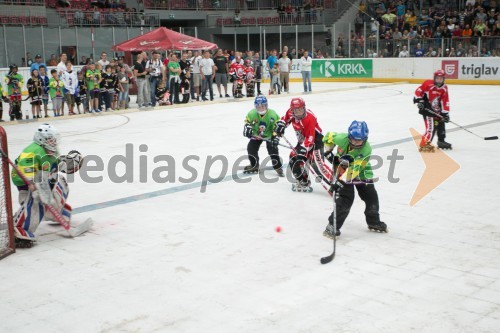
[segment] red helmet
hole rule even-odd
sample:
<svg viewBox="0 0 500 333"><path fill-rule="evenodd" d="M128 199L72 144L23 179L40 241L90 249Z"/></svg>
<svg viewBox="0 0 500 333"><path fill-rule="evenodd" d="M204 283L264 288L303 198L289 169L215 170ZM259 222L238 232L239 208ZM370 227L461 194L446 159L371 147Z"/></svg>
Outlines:
<svg viewBox="0 0 500 333"><path fill-rule="evenodd" d="M244 63L246 66L250 66L251 64L251 60L250 59L246 59Z"/></svg>
<svg viewBox="0 0 500 333"><path fill-rule="evenodd" d="M293 117L299 120L303 119L306 115L305 101L300 97L292 98L292 99L290 103L290 108L292 112Z"/></svg>
<svg viewBox="0 0 500 333"><path fill-rule="evenodd" d="M443 86L444 85L445 77L445 73L443 70L439 69L434 72L434 84L439 87ZM439 83L436 79L438 78L442 78L443 79L439 79Z"/></svg>

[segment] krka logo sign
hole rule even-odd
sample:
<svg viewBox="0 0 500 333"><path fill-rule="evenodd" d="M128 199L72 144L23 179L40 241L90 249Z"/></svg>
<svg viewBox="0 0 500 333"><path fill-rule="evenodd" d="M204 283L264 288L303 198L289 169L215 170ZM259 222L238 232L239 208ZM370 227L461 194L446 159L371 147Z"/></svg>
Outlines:
<svg viewBox="0 0 500 333"><path fill-rule="evenodd" d="M314 60L312 66L312 77L315 78L371 78L373 75L373 64L371 59L365 59L363 60Z"/></svg>

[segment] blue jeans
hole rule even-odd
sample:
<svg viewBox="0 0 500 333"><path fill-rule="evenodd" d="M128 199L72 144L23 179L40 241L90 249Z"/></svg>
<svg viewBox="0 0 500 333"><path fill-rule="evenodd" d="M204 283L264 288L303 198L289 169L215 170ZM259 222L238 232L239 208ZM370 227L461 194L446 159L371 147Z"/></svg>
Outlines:
<svg viewBox="0 0 500 333"><path fill-rule="evenodd" d="M158 77L150 77L150 99L152 106L155 106L156 102L156 89L162 79L159 75Z"/></svg>
<svg viewBox="0 0 500 333"><path fill-rule="evenodd" d="M311 72L309 71L303 71L301 72L302 76L304 89L304 92L308 92L307 91L311 92Z"/></svg>
<svg viewBox="0 0 500 333"><path fill-rule="evenodd" d="M203 78L204 76L202 83L202 99L204 99L206 98L206 94L207 84L208 86L208 87L210 95L210 100L213 100L213 88L212 75L204 75Z"/></svg>

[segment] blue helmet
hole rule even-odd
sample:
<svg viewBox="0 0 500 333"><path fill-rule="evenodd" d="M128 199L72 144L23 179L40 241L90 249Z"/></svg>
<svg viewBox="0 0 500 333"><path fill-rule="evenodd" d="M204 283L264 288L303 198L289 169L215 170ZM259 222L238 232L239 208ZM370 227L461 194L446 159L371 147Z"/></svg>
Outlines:
<svg viewBox="0 0 500 333"><path fill-rule="evenodd" d="M255 108L259 114L263 115L264 114L267 112L268 104L267 98L263 95L260 95L256 97L254 103Z"/></svg>
<svg viewBox="0 0 500 333"><path fill-rule="evenodd" d="M357 120L353 121L349 127L348 132L349 141L352 148L358 149L362 147L368 139L369 131L367 124L363 121L355 121ZM362 144L354 144L353 145L352 140L363 141Z"/></svg>

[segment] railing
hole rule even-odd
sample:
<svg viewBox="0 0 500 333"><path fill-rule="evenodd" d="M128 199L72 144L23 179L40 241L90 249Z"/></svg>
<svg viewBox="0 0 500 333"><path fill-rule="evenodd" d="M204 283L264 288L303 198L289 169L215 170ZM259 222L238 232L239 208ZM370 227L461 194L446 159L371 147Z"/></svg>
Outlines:
<svg viewBox="0 0 500 333"><path fill-rule="evenodd" d="M43 0L0 0L0 5L17 5L36 6L45 6L45 1Z"/></svg>
<svg viewBox="0 0 500 333"><path fill-rule="evenodd" d="M0 13L0 25L12 25L35 26L42 26L47 25L47 19L46 14L44 10L30 9L25 10L17 9L11 9L7 10L2 10Z"/></svg>
<svg viewBox="0 0 500 333"><path fill-rule="evenodd" d="M229 27L252 26L275 25L289 26L294 25L324 24L323 11L315 10L310 11L306 11L289 14L278 14L277 12L271 13L263 11L259 13L254 11L255 15L242 15L238 18L233 15L207 15L207 27Z"/></svg>
<svg viewBox="0 0 500 333"><path fill-rule="evenodd" d="M128 27L136 27L147 26L156 27L160 26L159 14L146 14L130 11L83 11L79 10L57 9L59 22L53 22L52 17L51 16L50 23L52 25L85 26L105 26Z"/></svg>
<svg viewBox="0 0 500 333"><path fill-rule="evenodd" d="M277 10L280 1L276 0L144 0L144 7L148 9L171 10L201 10L205 11L210 10L219 11L223 10L227 11L244 10L264 10L268 9ZM333 4L333 0L318 0L313 1L315 8L332 8ZM292 5L294 12L297 7L302 8L304 0L292 0L288 2Z"/></svg>

